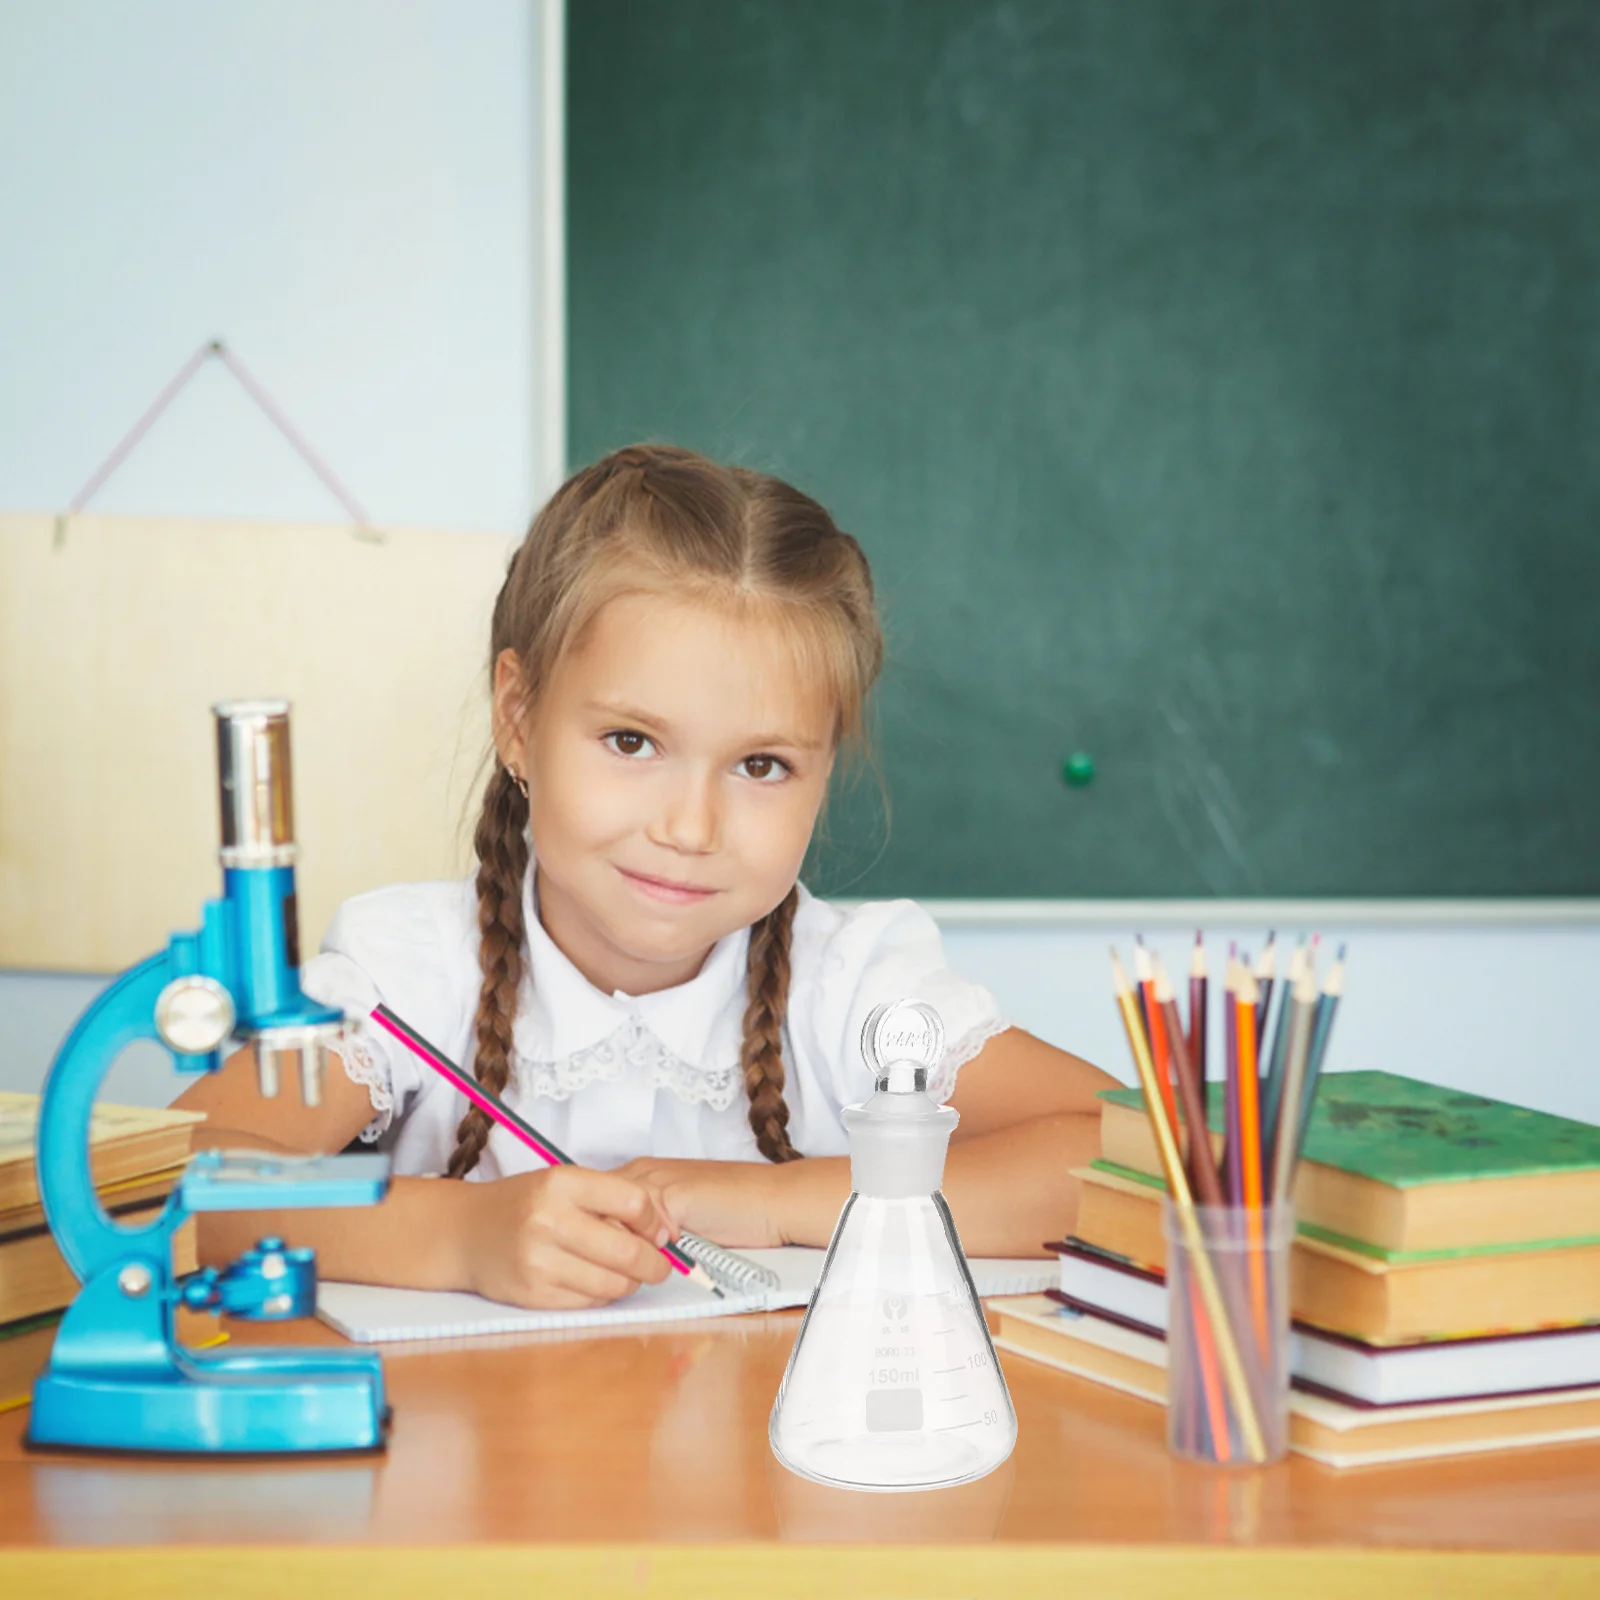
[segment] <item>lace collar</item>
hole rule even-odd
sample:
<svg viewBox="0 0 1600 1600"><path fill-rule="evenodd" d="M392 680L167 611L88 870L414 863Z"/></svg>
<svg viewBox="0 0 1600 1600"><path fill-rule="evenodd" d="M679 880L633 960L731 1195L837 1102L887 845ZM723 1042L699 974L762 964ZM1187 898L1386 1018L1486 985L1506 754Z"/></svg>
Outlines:
<svg viewBox="0 0 1600 1600"><path fill-rule="evenodd" d="M514 1070L520 1096L565 1100L591 1083L642 1074L657 1088L667 1088L685 1102L725 1110L743 1090L738 1059L745 986L748 928L728 935L712 949L699 973L687 983L648 995L607 994L590 983L552 941L538 919L532 862L522 890L528 961L514 1029Z"/></svg>

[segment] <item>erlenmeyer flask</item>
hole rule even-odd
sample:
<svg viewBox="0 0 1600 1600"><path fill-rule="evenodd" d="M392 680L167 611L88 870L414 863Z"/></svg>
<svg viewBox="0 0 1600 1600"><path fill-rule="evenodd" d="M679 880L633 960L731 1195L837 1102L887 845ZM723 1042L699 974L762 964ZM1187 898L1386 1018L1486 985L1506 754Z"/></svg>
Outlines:
<svg viewBox="0 0 1600 1600"><path fill-rule="evenodd" d="M959 1115L927 1098L927 1071L943 1057L943 1027L935 1011L921 1002L902 1001L875 1009L863 1030L862 1050L878 1081L872 1098L842 1112L851 1140L853 1193L844 1207L773 1408L768 1436L779 1462L808 1478L858 1489L907 1490L952 1485L980 1477L1004 1461L1016 1442L1016 1418L950 1213L940 1191L947 1144Z"/></svg>

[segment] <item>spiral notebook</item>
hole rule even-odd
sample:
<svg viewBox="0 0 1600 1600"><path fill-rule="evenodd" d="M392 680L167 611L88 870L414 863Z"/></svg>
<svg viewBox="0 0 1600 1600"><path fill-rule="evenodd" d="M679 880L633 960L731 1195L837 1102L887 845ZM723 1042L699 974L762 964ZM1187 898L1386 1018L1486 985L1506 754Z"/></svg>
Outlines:
<svg viewBox="0 0 1600 1600"><path fill-rule="evenodd" d="M378 1343L469 1338L520 1332L649 1325L807 1305L820 1274L824 1250L798 1246L733 1252L687 1235L679 1242L714 1278L722 1291L720 1298L677 1276L661 1285L648 1285L608 1306L572 1311L527 1310L490 1301L475 1295L333 1282L318 1285L318 1316L353 1342ZM1056 1283L1059 1269L1054 1259L979 1258L968 1261L979 1296L1037 1294Z"/></svg>

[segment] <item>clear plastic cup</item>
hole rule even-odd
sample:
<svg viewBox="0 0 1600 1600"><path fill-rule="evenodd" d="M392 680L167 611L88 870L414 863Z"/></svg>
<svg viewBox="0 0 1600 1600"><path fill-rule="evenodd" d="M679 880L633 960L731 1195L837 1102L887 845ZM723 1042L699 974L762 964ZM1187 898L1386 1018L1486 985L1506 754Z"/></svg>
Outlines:
<svg viewBox="0 0 1600 1600"><path fill-rule="evenodd" d="M1194 1207L1193 1218L1204 1259L1197 1259L1194 1236L1171 1201L1164 1202L1168 1297L1168 1444L1173 1454L1208 1465L1253 1466L1281 1459L1288 1447L1289 1352L1289 1260L1294 1231L1293 1207L1287 1204L1253 1211L1229 1207Z"/></svg>

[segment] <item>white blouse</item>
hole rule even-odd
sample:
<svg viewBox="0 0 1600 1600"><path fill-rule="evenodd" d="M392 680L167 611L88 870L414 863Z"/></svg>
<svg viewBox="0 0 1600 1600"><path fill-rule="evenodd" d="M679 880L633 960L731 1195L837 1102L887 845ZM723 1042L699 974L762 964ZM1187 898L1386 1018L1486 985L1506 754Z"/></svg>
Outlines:
<svg viewBox="0 0 1600 1600"><path fill-rule="evenodd" d="M647 995L607 994L592 986L552 942L535 915L531 867L524 888L525 966L513 1036L515 1059L503 1099L578 1163L606 1170L639 1155L760 1161L739 1066L746 984L747 929L727 936L714 947L699 973L686 984ZM782 1037L790 1139L807 1156L848 1153L840 1109L871 1094L873 1080L860 1055L860 1030L874 1005L908 995L931 1003L944 1021L948 1046L929 1093L948 1099L959 1069L1008 1026L989 991L948 971L937 925L912 901L875 902L845 910L816 899L802 888L793 926L789 1003ZM452 1060L470 1070L479 987L477 904L473 880L397 885L356 897L338 908L319 953L301 969L305 992L332 1005L369 982L391 1009ZM360 1137L391 1153L396 1175L438 1174L446 1167L467 1102L461 1094L370 1021L356 1027L344 1050L345 1071L367 1089L375 1115ZM497 1125L471 1178L483 1180L537 1168L538 1157Z"/></svg>

